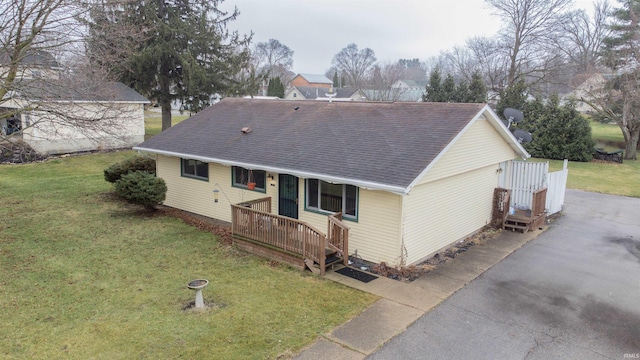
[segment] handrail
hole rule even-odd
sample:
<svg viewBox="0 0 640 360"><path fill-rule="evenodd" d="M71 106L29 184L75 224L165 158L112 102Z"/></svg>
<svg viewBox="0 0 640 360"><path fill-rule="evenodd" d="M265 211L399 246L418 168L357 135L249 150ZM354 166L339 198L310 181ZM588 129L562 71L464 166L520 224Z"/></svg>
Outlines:
<svg viewBox="0 0 640 360"><path fill-rule="evenodd" d="M321 272L324 273L325 250L327 236L323 233L309 224L299 220L251 208L246 202L242 204L232 204L232 233L246 238L291 252L312 260L320 264Z"/></svg>
<svg viewBox="0 0 640 360"><path fill-rule="evenodd" d="M544 213L546 204L546 200L547 188L543 188L543 189L536 190L533 194L532 205L532 217L540 215Z"/></svg>
<svg viewBox="0 0 640 360"><path fill-rule="evenodd" d="M344 265L347 266L348 264L348 241L349 227L342 222L342 213L337 213L328 216L328 226L327 235L328 233L327 243L329 247L335 250L340 254L343 259Z"/></svg>
<svg viewBox="0 0 640 360"><path fill-rule="evenodd" d="M271 197L265 197L267 198L262 198L243 202L237 205L245 207L248 207L254 210L262 211L264 212L271 213Z"/></svg>

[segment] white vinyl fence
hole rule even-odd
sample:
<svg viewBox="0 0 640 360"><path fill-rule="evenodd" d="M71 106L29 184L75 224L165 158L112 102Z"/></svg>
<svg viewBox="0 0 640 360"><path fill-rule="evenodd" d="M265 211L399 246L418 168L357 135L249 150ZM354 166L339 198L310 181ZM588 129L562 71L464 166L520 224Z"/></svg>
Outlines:
<svg viewBox="0 0 640 360"><path fill-rule="evenodd" d="M565 158L563 165L563 169L559 171L553 172L548 174L547 179L548 188L546 202L547 215L549 215L557 213L563 210L564 201L567 181L568 173L568 160Z"/></svg>
<svg viewBox="0 0 640 360"><path fill-rule="evenodd" d="M551 173L549 173L548 166L548 162L511 161L501 164L502 171L499 181L499 187L512 190L510 206L518 209L525 210L531 209L532 203L533 192L540 189L547 188L547 197L545 207L548 215L556 213L562 210L564 200L568 170L567 167L567 160L565 160L563 170Z"/></svg>

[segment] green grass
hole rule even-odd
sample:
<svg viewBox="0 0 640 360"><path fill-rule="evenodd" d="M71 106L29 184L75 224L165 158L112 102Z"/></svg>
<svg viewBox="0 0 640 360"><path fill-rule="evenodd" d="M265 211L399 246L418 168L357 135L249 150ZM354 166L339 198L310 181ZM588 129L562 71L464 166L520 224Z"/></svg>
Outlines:
<svg viewBox="0 0 640 360"><path fill-rule="evenodd" d="M161 132L162 126L162 121L160 112L145 111L145 139L148 139ZM184 120L190 116L186 112L185 115L172 115L172 126Z"/></svg>
<svg viewBox="0 0 640 360"><path fill-rule="evenodd" d="M568 188L594 192L635 197L640 197L640 161L636 160L624 160L623 164L600 162L592 161L587 163L583 162L569 162L568 167L569 171L567 183ZM535 161L549 161L549 167L550 171L556 171L562 169L562 165L563 161L558 160L532 159Z"/></svg>
<svg viewBox="0 0 640 360"><path fill-rule="evenodd" d="M621 130L619 126L615 124L605 124L598 122L594 121L590 121L592 132L592 138L596 143L596 147L603 148L608 151L613 151L623 149L625 148L624 143L624 139Z"/></svg>
<svg viewBox="0 0 640 360"><path fill-rule="evenodd" d="M297 351L334 327L356 315L375 300L373 296L282 266L271 267L268 261L242 253L218 243L215 236L158 213L149 214L113 198L111 185L103 180L102 169L131 155L132 151L61 158L42 163L22 165L0 165L0 275L0 358L17 359L75 359L186 358L263 359ZM187 281L204 277L211 282L204 292L204 299L217 305L205 312L183 311L183 307L194 299L194 293L186 287Z"/></svg>
<svg viewBox="0 0 640 360"><path fill-rule="evenodd" d="M636 197L640 197L640 160L624 160L622 164L602 162L594 160L590 162L569 162L568 166L569 170L567 188L618 195ZM624 140L620 129L617 125L607 124L591 121L592 135L597 147L602 147L609 151L624 149ZM562 169L563 160L531 159L535 161L549 161L549 171L556 171Z"/></svg>

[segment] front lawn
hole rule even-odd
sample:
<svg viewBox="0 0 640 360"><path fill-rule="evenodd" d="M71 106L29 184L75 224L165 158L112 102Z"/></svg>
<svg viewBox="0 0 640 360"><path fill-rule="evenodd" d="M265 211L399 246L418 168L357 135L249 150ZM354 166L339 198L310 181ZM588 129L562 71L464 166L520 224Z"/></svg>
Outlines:
<svg viewBox="0 0 640 360"><path fill-rule="evenodd" d="M315 340L317 336L348 320L374 301L373 296L243 253L218 243L212 234L187 225L178 219L143 212L114 198L111 194L111 185L103 180L102 169L131 155L132 151L52 159L43 163L20 165L0 165L0 287L0 358L48 359L53 358L87 359L176 358L263 359L296 352ZM188 281L205 277L211 282L204 290L204 299L214 306L205 312L182 310L195 296L186 286Z"/></svg>
<svg viewBox="0 0 640 360"><path fill-rule="evenodd" d="M145 110L145 141L152 137L160 133L162 129L162 120L161 113L157 108L153 108L153 110ZM172 125L175 125L189 117L188 113L184 113L183 115L172 115Z"/></svg>

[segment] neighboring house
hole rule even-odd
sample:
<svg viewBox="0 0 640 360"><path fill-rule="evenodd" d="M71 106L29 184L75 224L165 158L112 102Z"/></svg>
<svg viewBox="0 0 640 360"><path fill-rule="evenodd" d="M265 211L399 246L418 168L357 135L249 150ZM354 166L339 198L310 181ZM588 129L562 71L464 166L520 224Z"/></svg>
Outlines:
<svg viewBox="0 0 640 360"><path fill-rule="evenodd" d="M55 80L59 79L59 74L62 68L52 55L43 51L36 50L28 53L20 60L20 66L16 75L16 79L40 79ZM0 55L0 78L4 78L9 68L7 66L10 62L9 54L3 51Z"/></svg>
<svg viewBox="0 0 640 360"><path fill-rule="evenodd" d="M237 218L236 205L267 197L273 212L282 216L275 219L296 219L297 224L309 224L308 229L327 229L328 216L336 212L342 212L342 221L349 227L348 254L356 253L367 261L396 265L414 264L482 229L491 221L494 190L498 185L502 165L511 160L530 156L486 104L286 101L227 98L133 148L156 155L157 175L165 180L168 188L164 205L227 221L243 221L265 218L264 212L252 217ZM264 229L287 222L270 220L259 224ZM303 225L287 225L282 231L294 231ZM249 178L256 187L249 191Z"/></svg>
<svg viewBox="0 0 640 360"><path fill-rule="evenodd" d="M372 101L391 101L414 102L422 102L422 95L424 92L424 90L417 90L397 88L389 88L385 89L366 89L361 91L365 96L367 100Z"/></svg>
<svg viewBox="0 0 640 360"><path fill-rule="evenodd" d="M397 88L409 90L418 90L423 92L425 91L428 80L422 80L418 81L414 80L398 80L393 85L392 83L391 88Z"/></svg>
<svg viewBox="0 0 640 360"><path fill-rule="evenodd" d="M6 115L0 117L0 128L3 135L17 136L40 153L52 154L131 147L144 141L145 130L144 125L144 105L150 103L147 99L122 83L94 83L81 86L76 82L70 81L69 86L49 81L35 80L21 85L18 92L13 92L0 101L0 112Z"/></svg>
<svg viewBox="0 0 640 360"><path fill-rule="evenodd" d="M331 98L336 100L341 99L345 99L359 101L367 99L361 91L354 88L336 88L328 87L330 88L311 87L295 86L289 88L285 94L284 100L300 100L317 99L321 100L328 99L327 93L336 94Z"/></svg>
<svg viewBox="0 0 640 360"><path fill-rule="evenodd" d="M386 89L364 89L363 93L369 101L392 101L415 102L422 102L422 95L424 94L427 81L402 80L398 80Z"/></svg>
<svg viewBox="0 0 640 360"><path fill-rule="evenodd" d="M580 99L592 100L595 94L597 94L603 87L607 80L611 78L611 74L594 73L592 74L582 74L578 75L573 79L573 83L577 84L574 89L566 98L575 101L576 110L583 113L589 112L593 110L592 107Z"/></svg>
<svg viewBox="0 0 640 360"><path fill-rule="evenodd" d="M324 75L308 74L298 74L289 82L288 87L302 87L325 88L327 89L333 86L333 82Z"/></svg>

